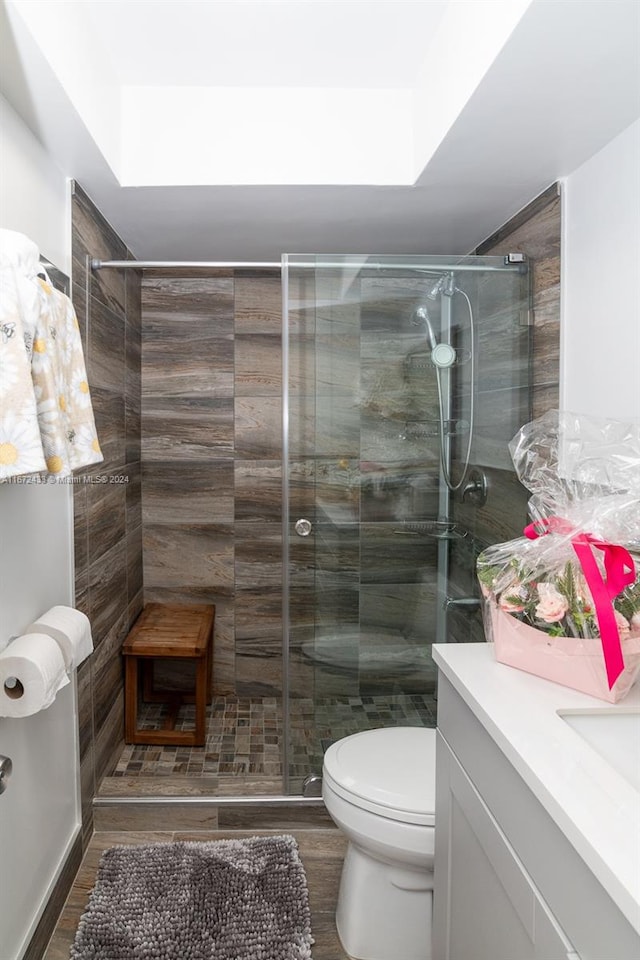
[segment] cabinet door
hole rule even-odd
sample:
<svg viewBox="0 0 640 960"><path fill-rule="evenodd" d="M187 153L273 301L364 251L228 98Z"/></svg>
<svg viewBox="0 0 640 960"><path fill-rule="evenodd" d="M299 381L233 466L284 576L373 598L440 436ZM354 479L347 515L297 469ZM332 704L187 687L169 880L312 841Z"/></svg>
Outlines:
<svg viewBox="0 0 640 960"><path fill-rule="evenodd" d="M443 738L438 733L436 786L437 790L434 917L434 960L579 960L501 830Z"/></svg>

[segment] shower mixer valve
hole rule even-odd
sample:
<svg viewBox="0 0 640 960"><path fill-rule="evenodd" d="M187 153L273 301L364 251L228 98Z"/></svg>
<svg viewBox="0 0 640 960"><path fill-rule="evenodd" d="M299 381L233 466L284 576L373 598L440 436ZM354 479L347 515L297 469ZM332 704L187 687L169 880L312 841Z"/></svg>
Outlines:
<svg viewBox="0 0 640 960"><path fill-rule="evenodd" d="M486 474L481 470L477 468L469 472L469 477L462 490L461 498L463 502L467 500L479 507L483 506L486 502L488 493L488 482Z"/></svg>

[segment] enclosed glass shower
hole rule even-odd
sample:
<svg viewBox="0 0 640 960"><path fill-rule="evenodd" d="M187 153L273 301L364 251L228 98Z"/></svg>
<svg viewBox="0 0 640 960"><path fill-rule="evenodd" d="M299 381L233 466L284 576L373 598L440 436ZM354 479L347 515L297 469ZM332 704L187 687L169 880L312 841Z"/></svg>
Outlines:
<svg viewBox="0 0 640 960"><path fill-rule="evenodd" d="M285 257L283 261L283 497L284 517L283 700L286 792L298 793L321 774L323 752L334 739L374 726L436 724L436 674L431 655L432 643L471 639L473 632L453 628L478 613L473 564L482 545L465 516L485 503L487 470L510 468L506 443L530 416L529 274L524 257Z"/></svg>
<svg viewBox="0 0 640 960"><path fill-rule="evenodd" d="M526 519L526 493L515 478L506 444L531 416L530 265L518 254L503 257L286 256L279 263L226 265L251 272L248 278L208 276L222 263L173 264L129 261L93 261L98 266L195 270L196 277L151 276L144 290L146 374L152 387L147 408L149 436L164 439L167 423L187 424L192 432L169 466L151 455L144 468L146 508L150 515L145 589L152 598L215 602L220 690L212 701L205 745L186 749L128 744L97 802L137 802L156 794L233 804L263 797L296 803L317 795L325 749L335 739L375 726L436 724L436 675L431 654L432 643L483 640L475 571L476 555L489 543L516 537ZM222 399L227 431L219 458L207 445L211 428L197 399L174 396L172 345L187 334L181 369L201 370L201 383L234 381L239 394ZM280 499L272 481L280 468L278 434L278 351L282 351L282 531L279 526ZM224 523L203 523L213 495L210 477L222 478ZM261 367L270 389L246 397L247 376ZM187 689L191 677L159 665L160 678ZM161 705L149 702L146 723L153 730L166 723ZM283 289L283 336L273 334ZM165 522L176 512L185 520L178 531ZM203 330L211 336L209 352L200 357ZM179 721L188 729L193 719L187 704Z"/></svg>

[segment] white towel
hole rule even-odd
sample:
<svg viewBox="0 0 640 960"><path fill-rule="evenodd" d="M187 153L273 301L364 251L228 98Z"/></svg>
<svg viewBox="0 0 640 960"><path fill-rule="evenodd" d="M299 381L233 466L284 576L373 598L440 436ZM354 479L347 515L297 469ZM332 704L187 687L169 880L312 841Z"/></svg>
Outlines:
<svg viewBox="0 0 640 960"><path fill-rule="evenodd" d="M39 633L47 635L56 641L63 655L67 672L77 668L93 651L93 645L90 621L84 613L69 607L59 605L53 607L45 614L26 628L25 634Z"/></svg>

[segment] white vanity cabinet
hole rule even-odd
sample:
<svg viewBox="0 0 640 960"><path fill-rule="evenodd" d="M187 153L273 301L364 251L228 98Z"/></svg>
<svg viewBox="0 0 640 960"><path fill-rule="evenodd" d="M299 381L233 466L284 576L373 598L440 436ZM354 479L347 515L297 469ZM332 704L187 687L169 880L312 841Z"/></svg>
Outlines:
<svg viewBox="0 0 640 960"><path fill-rule="evenodd" d="M621 910L485 727L486 715L481 708L477 715L443 672L444 665L436 654L440 668L438 702L435 869L433 960L638 960L640 956L640 935ZM455 679L450 663L446 672Z"/></svg>
<svg viewBox="0 0 640 960"><path fill-rule="evenodd" d="M446 835L436 851L438 884L446 877L447 909L438 910L435 957L447 960L578 960L578 956L500 828L442 736L438 733L437 754L437 823L447 823Z"/></svg>

